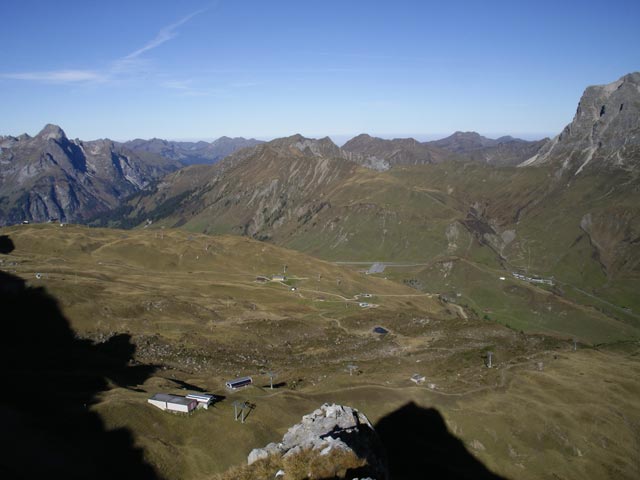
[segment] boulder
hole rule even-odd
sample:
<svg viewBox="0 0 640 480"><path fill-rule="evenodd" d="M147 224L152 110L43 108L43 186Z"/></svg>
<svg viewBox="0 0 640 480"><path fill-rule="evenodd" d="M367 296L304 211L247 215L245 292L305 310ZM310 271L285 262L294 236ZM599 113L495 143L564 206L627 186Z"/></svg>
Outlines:
<svg viewBox="0 0 640 480"><path fill-rule="evenodd" d="M337 451L352 452L359 458L366 460L367 470L375 474L375 478L379 480L388 479L386 459L379 439L371 423L364 414L351 407L335 404L324 404L310 414L303 416L301 422L288 429L280 443L271 443L264 447L252 450L248 457L248 465L275 454L287 458L309 450L315 452L320 456L330 455Z"/></svg>

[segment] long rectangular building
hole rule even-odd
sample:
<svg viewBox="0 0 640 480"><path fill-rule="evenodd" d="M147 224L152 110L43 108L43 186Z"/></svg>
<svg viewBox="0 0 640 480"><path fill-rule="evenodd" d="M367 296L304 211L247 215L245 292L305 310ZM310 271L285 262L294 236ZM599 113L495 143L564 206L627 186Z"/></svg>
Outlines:
<svg viewBox="0 0 640 480"><path fill-rule="evenodd" d="M168 411L184 413L188 413L192 411L197 407L198 401L195 399L186 398L182 396L161 393L157 393L147 400L149 403L164 411Z"/></svg>
<svg viewBox="0 0 640 480"><path fill-rule="evenodd" d="M248 376L246 377L242 377L232 380L227 381L226 383L226 387L232 390L235 390L252 384L252 378Z"/></svg>

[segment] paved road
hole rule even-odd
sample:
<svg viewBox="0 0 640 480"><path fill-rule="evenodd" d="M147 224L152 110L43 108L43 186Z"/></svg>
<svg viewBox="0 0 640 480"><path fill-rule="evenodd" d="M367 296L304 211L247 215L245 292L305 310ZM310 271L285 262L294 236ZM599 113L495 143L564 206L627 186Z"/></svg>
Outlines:
<svg viewBox="0 0 640 480"><path fill-rule="evenodd" d="M374 263L369 269L366 274L371 274L380 273L384 272L386 265L383 263Z"/></svg>

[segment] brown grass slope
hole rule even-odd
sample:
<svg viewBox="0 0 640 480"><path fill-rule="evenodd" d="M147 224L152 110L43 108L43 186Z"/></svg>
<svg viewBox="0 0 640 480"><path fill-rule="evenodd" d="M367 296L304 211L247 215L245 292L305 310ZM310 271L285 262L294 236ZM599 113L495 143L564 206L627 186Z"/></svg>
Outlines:
<svg viewBox="0 0 640 480"><path fill-rule="evenodd" d="M249 450L279 439L291 425L326 401L354 406L379 425L387 417L395 427L382 438L392 455L391 464L419 471L445 471L452 466L483 464L492 472L510 478L543 478L553 471L562 478L636 478L638 471L637 457L640 420L637 343L622 344L616 349L594 350L580 343L575 353L570 343L539 335L526 335L479 318L471 312L381 278L373 278L295 252L241 237L214 237L171 229L127 231L68 226L44 225L3 228L0 234L10 238L16 250L2 256L0 268L34 287L42 287L56 298L75 335L105 343L102 353L123 334L127 335L127 366L151 364L159 367L145 377L110 375L90 406L90 413L100 417L104 430L128 432L147 463L166 479L207 478L246 461ZM181 393L202 390L226 397L208 411L200 411L188 418L166 414L145 402L155 392ZM254 375L255 386L234 394L224 390L224 380L244 374ZM233 400L246 400L255 405L245 424L233 421ZM283 271L285 263L291 285L257 282L255 277ZM366 292L375 295L368 300L379 307L366 309L357 306L354 295ZM43 316L15 324L35 329L49 317ZM415 372L427 376L427 382L419 387L408 380ZM277 389L268 388L267 370L277 371ZM436 453L439 445L449 444L454 457ZM485 368L486 351L494 352L494 368ZM371 331L379 324L391 332L381 337ZM417 404L416 415L404 415L408 402ZM405 449L391 448L416 435ZM358 367L352 376L344 369L350 363ZM33 388L41 387L34 365ZM63 396L68 384L56 385ZM415 445L428 454L416 455Z"/></svg>

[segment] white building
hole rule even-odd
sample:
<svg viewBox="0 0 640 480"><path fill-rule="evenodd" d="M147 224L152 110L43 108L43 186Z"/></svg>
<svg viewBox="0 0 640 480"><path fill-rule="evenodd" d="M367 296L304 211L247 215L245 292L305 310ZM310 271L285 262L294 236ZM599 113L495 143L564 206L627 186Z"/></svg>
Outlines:
<svg viewBox="0 0 640 480"><path fill-rule="evenodd" d="M202 408L207 409L215 399L214 395L204 394L189 394L184 398L197 401L197 408Z"/></svg>
<svg viewBox="0 0 640 480"><path fill-rule="evenodd" d="M161 393L157 393L147 400L149 403L164 411L168 411L184 413L189 413L195 409L198 404L197 399L191 399L181 396Z"/></svg>

